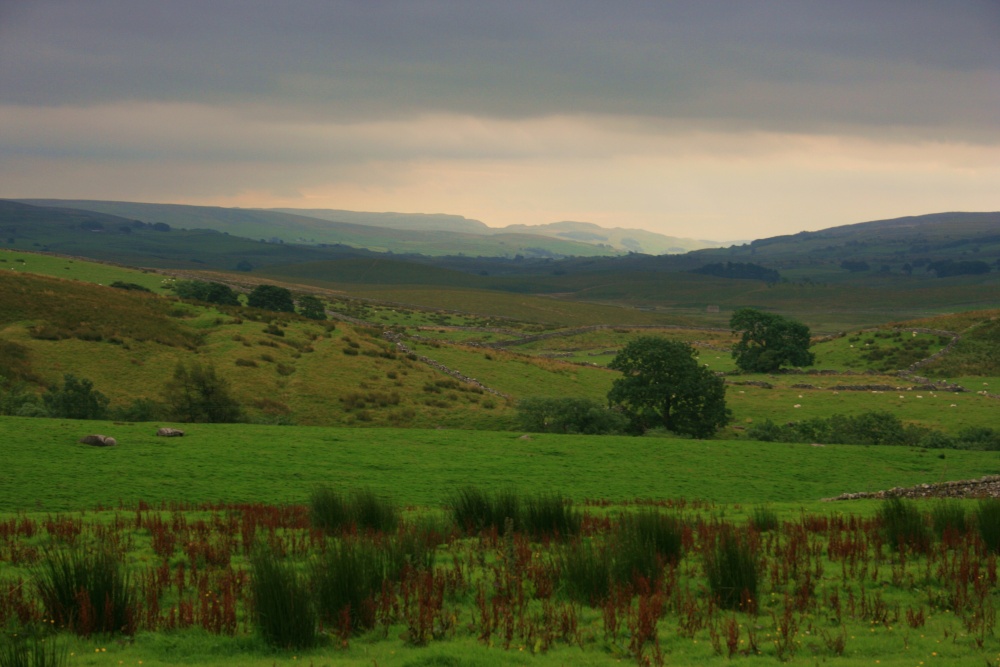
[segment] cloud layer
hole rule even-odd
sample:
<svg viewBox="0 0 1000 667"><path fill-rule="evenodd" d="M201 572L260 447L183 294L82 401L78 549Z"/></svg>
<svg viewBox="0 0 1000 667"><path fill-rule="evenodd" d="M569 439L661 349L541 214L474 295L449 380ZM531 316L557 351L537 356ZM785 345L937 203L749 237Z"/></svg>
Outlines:
<svg viewBox="0 0 1000 667"><path fill-rule="evenodd" d="M105 198L251 206L290 206L459 213L496 225L576 219L714 239L749 238L877 218L947 210L998 210L1000 201L1000 4L989 1L946 6L936 2L544 2L338 2L301 0L285 3L176 0L166 4L130 0L44 1L0 4L0 196Z"/></svg>

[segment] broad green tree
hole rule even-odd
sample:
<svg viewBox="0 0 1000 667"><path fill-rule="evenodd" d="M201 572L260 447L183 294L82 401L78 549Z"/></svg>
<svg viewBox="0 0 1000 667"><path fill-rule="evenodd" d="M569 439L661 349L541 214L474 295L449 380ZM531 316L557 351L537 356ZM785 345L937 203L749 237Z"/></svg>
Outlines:
<svg viewBox="0 0 1000 667"><path fill-rule="evenodd" d="M174 293L178 296L185 299L193 299L209 303L222 305L239 306L240 304L237 294L228 286L221 283L194 280L177 281L174 285Z"/></svg>
<svg viewBox="0 0 1000 667"><path fill-rule="evenodd" d="M730 421L730 412L726 407L724 381L698 362L696 352L689 344L657 337L641 337L627 344L610 363L608 367L622 372L623 376L615 380L608 395L609 404L618 408L630 419L634 430L640 433L657 426L673 432L701 438L709 437Z"/></svg>
<svg viewBox="0 0 1000 667"><path fill-rule="evenodd" d="M816 357L809 349L810 343L810 330L805 324L778 315L750 308L736 310L730 321L732 332L741 334L741 338L734 346L732 354L738 368L748 372L774 372L784 365L799 367L812 365Z"/></svg>
<svg viewBox="0 0 1000 667"><path fill-rule="evenodd" d="M272 285L261 284L255 287L249 295L247 304L251 307L278 312L284 312L295 313L294 303L291 292L287 289Z"/></svg>

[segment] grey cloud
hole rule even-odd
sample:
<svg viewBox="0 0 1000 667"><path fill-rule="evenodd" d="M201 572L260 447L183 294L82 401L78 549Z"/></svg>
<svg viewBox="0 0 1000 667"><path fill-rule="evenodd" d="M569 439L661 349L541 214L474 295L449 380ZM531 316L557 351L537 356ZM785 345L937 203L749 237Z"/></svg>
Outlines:
<svg viewBox="0 0 1000 667"><path fill-rule="evenodd" d="M0 13L0 92L5 103L45 106L106 104L121 101L195 102L223 106L267 106L305 118L388 118L438 112L513 117L559 114L613 114L701 120L751 128L813 130L834 127L865 133L893 125L913 126L942 139L998 138L1000 88L1000 4L992 1L952 3L891 0L804 3L775 1L662 3L654 2L337 2L302 0L284 3L186 0L168 2L44 0L30 3L6 3Z"/></svg>

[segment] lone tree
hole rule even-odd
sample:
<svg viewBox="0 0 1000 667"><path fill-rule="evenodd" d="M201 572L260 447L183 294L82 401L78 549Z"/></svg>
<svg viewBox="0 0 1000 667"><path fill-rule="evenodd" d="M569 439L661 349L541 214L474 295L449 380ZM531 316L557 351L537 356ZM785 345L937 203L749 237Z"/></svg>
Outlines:
<svg viewBox="0 0 1000 667"><path fill-rule="evenodd" d="M287 289L272 285L261 284L255 287L248 297L247 305L251 307L278 312L284 312L295 313L295 308L291 292Z"/></svg>
<svg viewBox="0 0 1000 667"><path fill-rule="evenodd" d="M615 380L608 395L609 404L619 407L630 419L634 430L639 433L658 426L673 432L701 438L709 437L729 422L731 416L725 402L725 385L723 380L698 363L695 350L688 344L656 337L641 337L627 344L610 363L608 367L623 372L623 377Z"/></svg>
<svg viewBox="0 0 1000 667"><path fill-rule="evenodd" d="M194 361L189 368L180 362L176 367L172 379L165 385L164 396L175 419L182 422L229 423L240 421L243 416L240 404L231 393L228 381L218 375L213 365L204 366Z"/></svg>
<svg viewBox="0 0 1000 667"><path fill-rule="evenodd" d="M102 393L94 388L93 383L87 379L77 379L73 374L65 374L63 388L51 387L43 396L44 405L51 417L78 419L106 419L109 415L109 409L110 400Z"/></svg>
<svg viewBox="0 0 1000 667"><path fill-rule="evenodd" d="M768 313L750 308L743 308L735 312L729 322L733 333L743 332L741 338L733 347L732 355L741 370L751 372L771 372L779 369L782 365L803 366L810 366L814 363L815 355L809 351L810 339L810 330L806 325L772 313Z"/></svg>

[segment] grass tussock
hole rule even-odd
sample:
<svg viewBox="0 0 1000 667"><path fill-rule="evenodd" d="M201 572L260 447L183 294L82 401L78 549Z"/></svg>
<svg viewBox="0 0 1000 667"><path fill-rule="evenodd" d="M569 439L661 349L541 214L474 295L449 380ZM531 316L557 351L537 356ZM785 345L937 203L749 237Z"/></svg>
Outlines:
<svg viewBox="0 0 1000 667"><path fill-rule="evenodd" d="M931 511L931 517L934 533L939 540L944 538L950 532L959 535L965 533L968 528L968 520L965 508L955 500L942 500L934 504Z"/></svg>
<svg viewBox="0 0 1000 667"><path fill-rule="evenodd" d="M316 618L309 586L290 564L282 562L272 550L263 547L256 550L251 558L251 586L254 605L253 614L257 629L267 644L275 648L288 649L302 649L315 645L318 639Z"/></svg>
<svg viewBox="0 0 1000 667"><path fill-rule="evenodd" d="M399 524L400 514L399 508L391 499L379 496L370 489L358 489L347 495L326 487L318 487L310 497L310 517L314 526L330 533L354 530L389 533L394 531Z"/></svg>
<svg viewBox="0 0 1000 667"><path fill-rule="evenodd" d="M1000 498L987 498L980 501L976 511L976 523L981 538L986 548L992 553L1000 553Z"/></svg>
<svg viewBox="0 0 1000 667"><path fill-rule="evenodd" d="M68 647L52 635L45 635L34 632L27 632L23 631L0 635L0 667L62 667L66 665L68 660Z"/></svg>
<svg viewBox="0 0 1000 667"><path fill-rule="evenodd" d="M877 512L877 518L881 525L884 538L890 549L897 550L906 549L920 553L925 553L931 548L931 534L922 514L913 502L896 497L892 497L885 500Z"/></svg>
<svg viewBox="0 0 1000 667"><path fill-rule="evenodd" d="M457 527L468 534L477 534L484 531L506 532L508 528L528 534L535 538L567 538L579 533L581 519L579 514L566 499L555 493L542 493L522 498L518 492L509 488L490 493L476 487L470 486L457 490L447 502L451 510L452 520Z"/></svg>
<svg viewBox="0 0 1000 667"><path fill-rule="evenodd" d="M65 627L81 636L118 634L133 635L136 629L136 593L125 568L118 555L107 549L90 550L77 548L48 552L41 561L36 576L38 591L48 617L59 627Z"/></svg>
<svg viewBox="0 0 1000 667"><path fill-rule="evenodd" d="M721 608L748 611L756 608L759 574L758 559L747 536L737 535L733 530L724 530L718 537L714 546L707 551L705 558L705 568L710 590Z"/></svg>

